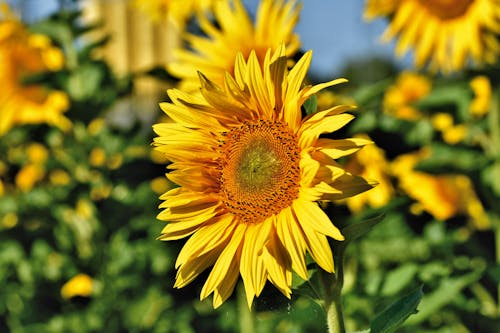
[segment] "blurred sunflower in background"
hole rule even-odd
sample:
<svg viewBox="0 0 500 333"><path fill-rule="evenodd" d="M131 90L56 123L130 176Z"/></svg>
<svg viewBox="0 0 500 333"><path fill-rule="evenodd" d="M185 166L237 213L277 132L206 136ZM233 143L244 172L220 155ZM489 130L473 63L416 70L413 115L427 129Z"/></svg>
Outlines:
<svg viewBox="0 0 500 333"><path fill-rule="evenodd" d="M429 149L422 149L415 152L399 155L391 164L391 171L398 178L399 186L407 195L417 201L411 206L412 213L419 214L425 211L438 220L443 221L459 215L467 216L472 226L479 230L484 230L490 227L490 222L487 214L481 202L477 196L472 182L466 175L460 174L445 174L435 175L420 171L415 168L418 162L423 160L429 153Z"/></svg>
<svg viewBox="0 0 500 333"><path fill-rule="evenodd" d="M27 29L11 11L5 3L0 6L0 84L2 88L0 92L0 135L4 134L12 127L23 124L37 124L46 123L66 130L71 127L71 121L62 114L69 108L69 99L65 93L51 90L39 84L24 82L34 75L49 71L55 71L61 69L64 64L64 57L62 51L53 45L48 37L43 35L30 33Z"/></svg>
<svg viewBox="0 0 500 333"><path fill-rule="evenodd" d="M430 69L434 71L450 72L459 70L467 66L471 60L476 64L490 64L496 62L500 49L500 44L496 37L500 32L500 0L366 0L365 18L369 20L382 16L389 17L390 21L389 26L381 38L386 42L397 37L396 55L401 56L413 47L415 65L420 68L429 65Z"/></svg>
<svg viewBox="0 0 500 333"><path fill-rule="evenodd" d="M153 125L157 135L153 143L171 162L167 178L180 186L162 195L162 211L157 218L169 222L162 231L161 240L173 240L191 236L182 249L176 261L177 275L175 287L180 288L190 283L209 266L213 267L201 292L201 300L214 293L213 305L218 308L231 294L241 273L249 306L261 293L267 280L274 284L285 296L291 297L292 270L304 279L308 278L305 258L306 250L323 270L334 272L333 256L327 237L343 241L343 236L316 202L343 199L369 189L374 185L344 170L334 159L354 153L371 141L364 139L347 139L333 140L318 136L338 130L353 119L352 115L344 113L354 107L338 105L302 118L301 107L306 100L322 89L346 81L339 79L318 85L301 87L311 61L311 52L307 52L289 72L287 65L287 52L284 46L273 52L269 49L263 59L259 59L257 52L251 52L247 62L243 53L238 53L234 66L234 75L225 75L224 86L219 86L200 73L201 94L190 94L174 89L167 91L172 102L161 104L162 110L174 121Z"/></svg>
<svg viewBox="0 0 500 333"><path fill-rule="evenodd" d="M233 1L221 1L214 3L214 9L213 14L215 22L211 22L206 15L201 14L197 16L203 36L186 33L183 38L187 47L176 50L173 62L168 65L168 71L173 75L181 79L180 86L183 90L196 90L199 84L197 70L203 73L212 81L221 85L226 71L232 74L236 55L240 51L246 60L253 49L259 61L262 65L267 48L276 49L283 42L286 46L286 56L291 57L297 52L300 46L299 36L293 32L299 17L300 7L295 1L282 1L264 0L259 3L254 24L240 0Z"/></svg>

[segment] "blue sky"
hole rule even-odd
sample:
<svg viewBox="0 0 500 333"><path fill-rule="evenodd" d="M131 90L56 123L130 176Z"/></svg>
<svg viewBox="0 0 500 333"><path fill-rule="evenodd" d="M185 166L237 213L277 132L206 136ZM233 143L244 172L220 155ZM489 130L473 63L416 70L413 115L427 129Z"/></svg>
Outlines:
<svg viewBox="0 0 500 333"><path fill-rule="evenodd" d="M300 35L303 50L313 50L313 58L311 66L311 73L321 77L329 77L337 75L346 61L377 55L393 59L393 45L382 44L379 38L386 26L386 22L382 20L377 20L370 22L365 22L362 17L365 0L303 0L300 20L295 31ZM57 0L24 0L24 4L30 11L30 16L45 16L57 6ZM253 14L260 0L243 0ZM399 65L408 64L408 57L403 60L394 60ZM18 3L20 0L10 0L9 3ZM116 0L101 0L105 1L118 1Z"/></svg>
<svg viewBox="0 0 500 333"><path fill-rule="evenodd" d="M408 57L402 60L394 59L393 54L394 45L380 43L380 37L387 25L384 19L370 22L364 22L363 17L364 0L303 0L300 20L295 31L301 36L303 50L313 50L313 58L311 66L311 72L322 77L329 77L338 73L346 62L352 59L358 59L375 55L382 56L395 60L397 64L402 66L408 63ZM259 1L255 0L243 0L253 12Z"/></svg>

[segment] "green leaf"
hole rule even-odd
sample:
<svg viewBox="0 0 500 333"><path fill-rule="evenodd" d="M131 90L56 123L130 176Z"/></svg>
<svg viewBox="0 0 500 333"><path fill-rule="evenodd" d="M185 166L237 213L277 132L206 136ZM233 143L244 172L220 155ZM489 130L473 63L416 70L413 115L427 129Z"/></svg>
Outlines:
<svg viewBox="0 0 500 333"><path fill-rule="evenodd" d="M370 333L391 333L401 326L408 317L417 312L417 308L423 295L422 286L392 304L381 313L372 321Z"/></svg>
<svg viewBox="0 0 500 333"><path fill-rule="evenodd" d="M462 289L478 280L482 276L482 271L477 271L463 276L442 280L437 290L426 296L419 307L419 313L408 320L408 324L417 324L423 321L433 314L439 311L444 306L456 299Z"/></svg>
<svg viewBox="0 0 500 333"><path fill-rule="evenodd" d="M76 70L72 74L69 78L67 84L67 90L72 98L77 101L82 101L90 98L98 93L101 83L103 79L103 72L101 71L99 66L95 65L89 63L81 66Z"/></svg>
<svg viewBox="0 0 500 333"><path fill-rule="evenodd" d="M415 276L418 271L418 266L414 263L407 263L391 271L386 275L382 289L381 294L385 296L391 296L396 294L403 289L409 284L413 281Z"/></svg>
<svg viewBox="0 0 500 333"><path fill-rule="evenodd" d="M463 82L456 83L448 82L443 82L443 84L438 86L433 87L432 92L424 98L416 103L416 106L420 109L424 109L437 108L452 105L456 106L460 114L463 115L467 112L471 97L471 91L467 84Z"/></svg>
<svg viewBox="0 0 500 333"><path fill-rule="evenodd" d="M500 196L500 161L497 161L484 169L481 175L484 183L488 186L490 186L493 191L496 195Z"/></svg>
<svg viewBox="0 0 500 333"><path fill-rule="evenodd" d="M307 115L311 115L310 114L316 113L317 109L317 105L318 105L317 101L317 97L314 95L311 96L311 97L304 102L303 106Z"/></svg>
<svg viewBox="0 0 500 333"><path fill-rule="evenodd" d="M454 147L439 143L435 143L431 145L431 156L417 164L416 169L427 172L438 173L463 172L483 169L487 162L487 158L485 157L483 152L473 150L461 147Z"/></svg>
<svg viewBox="0 0 500 333"><path fill-rule="evenodd" d="M341 244L345 244L362 236L372 229L376 225L381 222L385 215L383 214L377 216L359 223L355 223L348 226L342 229L342 233L346 240Z"/></svg>

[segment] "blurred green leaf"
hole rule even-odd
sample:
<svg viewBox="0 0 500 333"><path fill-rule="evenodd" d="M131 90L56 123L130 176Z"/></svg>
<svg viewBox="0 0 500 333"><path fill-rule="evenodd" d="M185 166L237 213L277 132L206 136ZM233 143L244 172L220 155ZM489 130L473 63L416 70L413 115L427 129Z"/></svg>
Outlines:
<svg viewBox="0 0 500 333"><path fill-rule="evenodd" d="M356 223L349 225L342 229L342 233L346 240L338 243L342 244L346 244L343 246L345 246L350 242L362 236L371 230L372 228L383 220L386 215L382 214L362 222Z"/></svg>
<svg viewBox="0 0 500 333"><path fill-rule="evenodd" d="M96 94L100 88L104 73L100 69L99 67L91 63L86 64L82 65L75 70L68 79L67 84L67 90L70 95L73 99L77 101L81 101L89 99Z"/></svg>
<svg viewBox="0 0 500 333"><path fill-rule="evenodd" d="M316 95L313 95L305 101L303 105L304 108L307 115L309 115L317 112L317 105L318 107L317 99Z"/></svg>
<svg viewBox="0 0 500 333"><path fill-rule="evenodd" d="M490 187L492 187L491 188L495 195L500 196L500 161L497 161L487 167L482 171L481 175L483 183Z"/></svg>
<svg viewBox="0 0 500 333"><path fill-rule="evenodd" d="M427 158L416 165L416 169L427 172L436 173L471 172L469 171L480 170L487 164L487 158L483 152L461 147L451 146L439 143L434 143L430 145L431 151L431 155Z"/></svg>
<svg viewBox="0 0 500 333"><path fill-rule="evenodd" d="M420 109L433 109L440 108L452 105L456 106L460 114L463 115L467 114L470 101L472 94L470 89L468 83L462 81L454 82L445 81L435 84L433 88L429 94L415 104Z"/></svg>
<svg viewBox="0 0 500 333"><path fill-rule="evenodd" d="M414 281L414 278L419 268L417 264L413 263L407 263L389 272L384 279L384 283L382 287L381 294L385 296L391 296L397 293L402 290L412 282Z"/></svg>
<svg viewBox="0 0 500 333"><path fill-rule="evenodd" d="M440 310L442 307L456 299L457 295L466 287L479 279L482 275L482 271L476 271L463 276L448 278L441 281L438 288L423 299L420 305L418 314L410 318L407 323L413 325L420 323L434 313Z"/></svg>
<svg viewBox="0 0 500 333"><path fill-rule="evenodd" d="M423 296L422 287L419 288L407 295L392 304L381 313L372 321L371 326L370 333L392 333L404 323L407 318L413 314L417 313L417 308Z"/></svg>

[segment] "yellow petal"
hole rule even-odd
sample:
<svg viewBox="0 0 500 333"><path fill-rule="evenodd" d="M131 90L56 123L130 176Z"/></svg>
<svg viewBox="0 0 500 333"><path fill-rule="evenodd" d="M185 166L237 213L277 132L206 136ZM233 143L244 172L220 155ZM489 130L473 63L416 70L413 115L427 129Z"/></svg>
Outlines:
<svg viewBox="0 0 500 333"><path fill-rule="evenodd" d="M293 205L293 209L303 230L310 229L314 230L318 233L326 235L334 239L339 240L344 240L344 236L342 235L340 231L330 220L324 211L319 207L317 203L313 202L307 202L299 199L294 201Z"/></svg>

